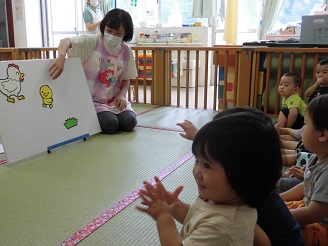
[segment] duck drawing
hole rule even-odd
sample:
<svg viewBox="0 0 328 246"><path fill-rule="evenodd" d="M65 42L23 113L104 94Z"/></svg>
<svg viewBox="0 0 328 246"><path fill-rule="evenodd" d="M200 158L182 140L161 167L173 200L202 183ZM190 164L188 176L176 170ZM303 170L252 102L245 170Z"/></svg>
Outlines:
<svg viewBox="0 0 328 246"><path fill-rule="evenodd" d="M15 103L15 97L19 100L25 99L24 95L20 95L21 89L21 84L24 80L24 76L25 74L20 72L19 67L18 65L14 64L8 64L7 73L7 78L3 79L0 79L0 92L7 96L7 101L13 103Z"/></svg>

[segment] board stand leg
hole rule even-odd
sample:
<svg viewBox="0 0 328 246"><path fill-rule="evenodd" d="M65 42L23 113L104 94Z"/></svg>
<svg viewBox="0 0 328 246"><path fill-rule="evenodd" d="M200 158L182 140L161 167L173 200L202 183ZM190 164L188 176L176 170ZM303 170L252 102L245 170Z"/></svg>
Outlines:
<svg viewBox="0 0 328 246"><path fill-rule="evenodd" d="M85 142L86 140L89 135L90 134L86 134L70 139L51 146L47 147L47 153L50 154L52 149L54 149L67 144L83 139Z"/></svg>

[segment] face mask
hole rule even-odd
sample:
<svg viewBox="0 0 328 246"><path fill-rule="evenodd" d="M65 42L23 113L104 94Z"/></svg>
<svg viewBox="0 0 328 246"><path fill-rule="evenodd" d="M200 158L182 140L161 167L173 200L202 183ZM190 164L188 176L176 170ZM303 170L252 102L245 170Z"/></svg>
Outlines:
<svg viewBox="0 0 328 246"><path fill-rule="evenodd" d="M96 7L98 6L98 0L90 0L90 5L95 8Z"/></svg>
<svg viewBox="0 0 328 246"><path fill-rule="evenodd" d="M123 37L119 37L109 34L106 32L104 32L104 40L106 44L110 47L116 47L121 44Z"/></svg>

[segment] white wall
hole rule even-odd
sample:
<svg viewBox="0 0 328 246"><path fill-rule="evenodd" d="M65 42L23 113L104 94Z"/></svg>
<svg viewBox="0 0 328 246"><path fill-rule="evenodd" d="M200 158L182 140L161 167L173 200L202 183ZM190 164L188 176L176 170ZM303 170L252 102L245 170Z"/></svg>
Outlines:
<svg viewBox="0 0 328 246"><path fill-rule="evenodd" d="M21 48L25 48L42 47L42 30L41 23L40 4L40 0L17 0L12 2L14 29L15 43L15 47Z"/></svg>

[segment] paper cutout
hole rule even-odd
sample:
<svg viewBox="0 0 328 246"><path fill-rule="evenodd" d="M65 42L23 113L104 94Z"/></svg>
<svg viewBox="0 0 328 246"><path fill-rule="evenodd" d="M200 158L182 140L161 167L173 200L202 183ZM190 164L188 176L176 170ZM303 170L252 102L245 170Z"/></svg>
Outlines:
<svg viewBox="0 0 328 246"><path fill-rule="evenodd" d="M7 72L7 78L3 79L0 79L0 89L1 93L7 96L7 101L13 103L15 103L15 97L19 100L25 99L24 95L20 95L21 89L21 84L24 80L24 76L25 74L20 72L19 66L13 63L9 64L8 63Z"/></svg>
<svg viewBox="0 0 328 246"><path fill-rule="evenodd" d="M53 93L51 88L47 85L44 85L40 87L40 94L42 98L43 103L42 105L43 107L47 107L47 106L51 109L53 106L53 101L52 97Z"/></svg>
<svg viewBox="0 0 328 246"><path fill-rule="evenodd" d="M68 129L72 128L73 127L78 125L78 120L76 118L70 117L72 118L67 119L64 124L64 126Z"/></svg>

